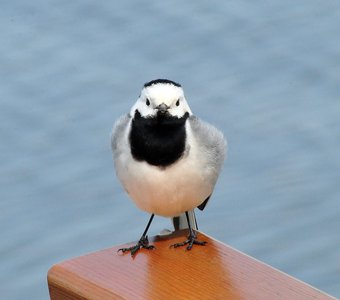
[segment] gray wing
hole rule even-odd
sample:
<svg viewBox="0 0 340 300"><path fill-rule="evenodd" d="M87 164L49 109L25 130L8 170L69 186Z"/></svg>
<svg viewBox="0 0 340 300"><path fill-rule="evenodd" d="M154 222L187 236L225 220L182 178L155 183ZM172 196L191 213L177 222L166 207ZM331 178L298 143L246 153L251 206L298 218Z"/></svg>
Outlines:
<svg viewBox="0 0 340 300"><path fill-rule="evenodd" d="M211 175L208 179L214 187L215 185L225 159L227 150L227 142L222 132L210 124L205 122L194 116L190 116L189 121L191 127L196 140L202 154L202 159L206 160L207 167L211 170ZM210 197L210 195L203 203L198 206L199 209L203 210L207 203Z"/></svg>
<svg viewBox="0 0 340 300"><path fill-rule="evenodd" d="M124 136L127 129L128 124L130 120L130 116L128 114L121 116L116 122L113 128L111 138L111 146L113 154L114 160L118 157L121 151L123 151L122 148L124 144Z"/></svg>

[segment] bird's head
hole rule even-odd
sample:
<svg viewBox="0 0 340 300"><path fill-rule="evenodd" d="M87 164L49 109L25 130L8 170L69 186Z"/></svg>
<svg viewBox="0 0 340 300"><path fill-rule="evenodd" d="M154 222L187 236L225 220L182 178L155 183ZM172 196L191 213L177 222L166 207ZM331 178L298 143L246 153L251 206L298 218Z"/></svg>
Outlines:
<svg viewBox="0 0 340 300"><path fill-rule="evenodd" d="M133 118L137 110L142 118L150 118L166 116L181 118L187 113L191 115L192 113L188 104L184 96L183 90L180 84L166 79L158 79L145 83L140 95L130 112L130 114Z"/></svg>

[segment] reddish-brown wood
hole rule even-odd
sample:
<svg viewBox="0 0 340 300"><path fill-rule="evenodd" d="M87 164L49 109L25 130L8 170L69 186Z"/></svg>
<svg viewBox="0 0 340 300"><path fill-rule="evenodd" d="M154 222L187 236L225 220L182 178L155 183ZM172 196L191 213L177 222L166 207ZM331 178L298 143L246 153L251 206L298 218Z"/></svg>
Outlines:
<svg viewBox="0 0 340 300"><path fill-rule="evenodd" d="M51 300L67 299L71 300L80 299L210 299L313 299L336 299L267 265L244 254L199 232L199 239L209 242L206 246L194 246L191 251L187 251L183 248L168 248L171 244L182 241L186 236L186 231L181 231L166 237L158 237L151 239L155 246L155 250L141 250L133 259L130 255L117 253L119 246L69 260L53 266L48 273L48 282Z"/></svg>

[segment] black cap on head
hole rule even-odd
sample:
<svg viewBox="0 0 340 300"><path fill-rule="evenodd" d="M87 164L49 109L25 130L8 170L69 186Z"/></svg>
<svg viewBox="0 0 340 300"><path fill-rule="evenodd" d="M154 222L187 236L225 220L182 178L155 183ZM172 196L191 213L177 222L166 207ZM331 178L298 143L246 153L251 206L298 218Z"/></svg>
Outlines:
<svg viewBox="0 0 340 300"><path fill-rule="evenodd" d="M157 80L153 80L144 84L144 87L148 87L153 85L156 84L171 84L177 87L181 87L181 85L180 84L170 80L166 79L155 79Z"/></svg>

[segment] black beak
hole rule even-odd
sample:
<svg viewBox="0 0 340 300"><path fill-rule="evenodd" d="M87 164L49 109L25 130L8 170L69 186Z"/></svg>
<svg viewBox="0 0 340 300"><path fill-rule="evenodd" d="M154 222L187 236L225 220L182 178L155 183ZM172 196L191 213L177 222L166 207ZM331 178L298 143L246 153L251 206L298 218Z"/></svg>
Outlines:
<svg viewBox="0 0 340 300"><path fill-rule="evenodd" d="M163 103L159 105L155 108L157 109L159 113L163 114L167 112L169 108L165 103Z"/></svg>

